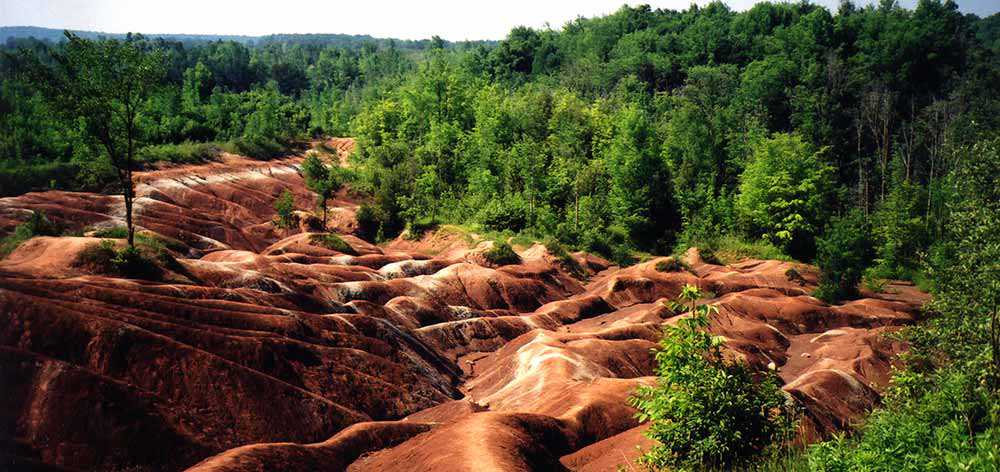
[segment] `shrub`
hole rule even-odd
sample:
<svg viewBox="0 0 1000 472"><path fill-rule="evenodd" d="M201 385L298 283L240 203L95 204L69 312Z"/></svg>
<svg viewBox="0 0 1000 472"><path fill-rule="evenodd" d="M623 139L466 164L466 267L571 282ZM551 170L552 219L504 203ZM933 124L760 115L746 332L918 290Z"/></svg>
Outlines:
<svg viewBox="0 0 1000 472"><path fill-rule="evenodd" d="M507 199L499 200L492 200L478 212L477 218L486 230L518 232L522 231L528 224L528 209L526 204L519 196Z"/></svg>
<svg viewBox="0 0 1000 472"><path fill-rule="evenodd" d="M824 150L816 150L808 141L797 135L777 133L770 138L761 140L753 145L753 155L740 179L739 193L735 200L735 207L741 223L751 235L762 238L797 256L808 256L811 251L811 244L819 223L824 220L833 169L823 156Z"/></svg>
<svg viewBox="0 0 1000 472"><path fill-rule="evenodd" d="M985 374L988 368L985 361L954 368L943 369L931 374L909 371L897 372L884 400L884 406L871 414L854 437L839 436L830 441L813 446L809 451L810 470L829 472L864 470L871 471L950 471L957 470L980 471L996 470L1000 462L1000 420L1000 413L995 394L986 389Z"/></svg>
<svg viewBox="0 0 1000 472"><path fill-rule="evenodd" d="M115 272L116 268L113 262L117 254L117 250L113 241L109 240L102 240L98 243L92 244L83 249L76 257L73 263L74 266L81 267L85 267L97 273L107 274L111 274Z"/></svg>
<svg viewBox="0 0 1000 472"><path fill-rule="evenodd" d="M576 260L560 242L552 238L548 238L543 243L549 252L559 260L562 268L574 276L581 279L586 277L587 273L577 260Z"/></svg>
<svg viewBox="0 0 1000 472"><path fill-rule="evenodd" d="M163 273L162 269L152 260L146 257L140 249L134 246L128 246L117 251L112 261L116 271L120 275L125 277L152 280L159 279Z"/></svg>
<svg viewBox="0 0 1000 472"><path fill-rule="evenodd" d="M521 263L521 258L508 243L501 241L494 241L493 247L483 253L483 254L487 261L496 266L510 265Z"/></svg>
<svg viewBox="0 0 1000 472"><path fill-rule="evenodd" d="M599 228L589 231L585 231L583 235L583 246L586 250L603 255L622 267L630 265L635 261L631 244L628 240L628 236L623 228L614 225L606 228Z"/></svg>
<svg viewBox="0 0 1000 472"><path fill-rule="evenodd" d="M357 251L349 244L338 235L333 233L327 233L323 234L314 234L310 236L310 242L335 251L345 254L356 256L358 255Z"/></svg>
<svg viewBox="0 0 1000 472"><path fill-rule="evenodd" d="M927 196L924 190L917 185L903 180L895 185L871 217L873 224L873 238L876 242L875 247L881 278L909 278L921 265L921 254L930 244L929 226L922 214L926 208Z"/></svg>
<svg viewBox="0 0 1000 472"><path fill-rule="evenodd" d="M788 281L797 283L799 286L803 286L807 283L806 279L802 276L800 272L794 268L789 268L785 273L786 278Z"/></svg>
<svg viewBox="0 0 1000 472"><path fill-rule="evenodd" d="M275 202L274 206L277 216L276 225L280 228L290 229L294 227L296 223L294 216L295 204L293 195L289 190L285 190Z"/></svg>
<svg viewBox="0 0 1000 472"><path fill-rule="evenodd" d="M101 242L92 244L79 253L72 265L79 267L85 267L97 273L149 280L156 280L162 277L163 273L162 268L142 250L137 247L128 246L119 250L111 240L102 240ZM166 256L160 256L165 262L176 261L165 251L155 251Z"/></svg>
<svg viewBox="0 0 1000 472"><path fill-rule="evenodd" d="M145 163L160 162L183 163L198 163L216 159L221 151L221 149L216 143L202 143L184 142L177 144L164 144L147 146L141 149L136 156L138 161Z"/></svg>
<svg viewBox="0 0 1000 472"><path fill-rule="evenodd" d="M16 226L14 232L1 240L0 241L0 259L4 258L12 252L22 243L35 236L55 236L61 233L60 229L46 218L44 211L32 212L28 220Z"/></svg>
<svg viewBox="0 0 1000 472"><path fill-rule="evenodd" d="M98 230L93 233L93 236L97 238L105 238L122 239L127 238L127 228L123 226L117 226L119 227L114 227Z"/></svg>
<svg viewBox="0 0 1000 472"><path fill-rule="evenodd" d="M658 381L654 386L641 386L629 402L639 410L638 420L651 422L646 435L658 442L642 457L642 462L653 468L725 468L745 463L760 455L791 431L791 416L775 375L771 373L757 374L741 361L726 359L721 350L723 341L707 332L710 314L717 311L716 306L696 305L702 294L695 286L686 285L679 296L680 302L673 304L673 309L688 311L690 316L679 320L675 326L667 326L655 356Z"/></svg>
<svg viewBox="0 0 1000 472"><path fill-rule="evenodd" d="M704 236L682 240L676 245L673 253L675 257L680 257L691 247L697 247L703 260L707 263L721 265L735 263L743 260L750 259L790 261L794 260L776 246L764 240L749 241L733 235L708 237Z"/></svg>
<svg viewBox="0 0 1000 472"><path fill-rule="evenodd" d="M699 254L703 262L710 264L717 265L725 265L726 263L721 260L716 254L714 249L710 245L703 248L699 246Z"/></svg>
<svg viewBox="0 0 1000 472"><path fill-rule="evenodd" d="M135 245L145 247L152 252L157 253L168 249L182 253L189 249L183 244L178 241L165 239L158 235L144 232L136 232L135 237ZM127 238L128 231L126 227L122 226L115 226L94 231L93 236L97 238L122 239Z"/></svg>
<svg viewBox="0 0 1000 472"><path fill-rule="evenodd" d="M439 226L438 222L432 219L422 218L411 222L407 225L406 232L406 238L410 240L418 240L426 233L435 229Z"/></svg>
<svg viewBox="0 0 1000 472"><path fill-rule="evenodd" d="M888 280L881 277L877 270L870 268L864 272L862 279L862 283L865 288L874 293L879 293L883 292L888 284Z"/></svg>
<svg viewBox="0 0 1000 472"><path fill-rule="evenodd" d="M382 226L385 219L384 215L375 207L367 204L363 204L356 213L357 229L358 236L362 239L371 242L377 242L381 237L383 233Z"/></svg>
<svg viewBox="0 0 1000 472"><path fill-rule="evenodd" d="M817 247L816 262L821 272L819 286L814 294L818 298L831 303L857 295L857 287L867 266L874 257L872 244L869 238L870 233L863 215L858 210L839 218L835 218L822 237L817 239Z"/></svg>
<svg viewBox="0 0 1000 472"><path fill-rule="evenodd" d="M241 137L223 144L222 148L231 153L245 156L257 159L264 160L279 157L289 152L290 147L274 139L255 137Z"/></svg>
<svg viewBox="0 0 1000 472"><path fill-rule="evenodd" d="M675 257L671 257L658 261L655 265L655 269L659 272L676 272L686 270L687 266L679 259Z"/></svg>
<svg viewBox="0 0 1000 472"><path fill-rule="evenodd" d="M23 161L15 159L0 159L0 197L14 196L35 190L45 190L59 188L83 189L93 187L84 183L79 177L81 166L76 163L57 160L33 160ZM100 184L107 183L101 180ZM97 175L92 176L97 179Z"/></svg>

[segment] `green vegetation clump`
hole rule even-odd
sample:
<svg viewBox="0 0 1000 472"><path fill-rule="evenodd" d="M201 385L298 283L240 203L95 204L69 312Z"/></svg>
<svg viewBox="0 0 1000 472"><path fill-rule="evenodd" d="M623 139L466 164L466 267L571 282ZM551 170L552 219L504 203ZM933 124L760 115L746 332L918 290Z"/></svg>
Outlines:
<svg viewBox="0 0 1000 472"><path fill-rule="evenodd" d="M127 237L128 233L127 228L120 226L112 227L98 230L93 233L93 236L99 238L104 238L123 239Z"/></svg>
<svg viewBox="0 0 1000 472"><path fill-rule="evenodd" d="M327 215L327 201L344 185L345 175L338 164L329 165L321 159L317 153L309 151L303 163L302 169L307 187L317 194L318 203L322 210L322 227L326 229Z"/></svg>
<svg viewBox="0 0 1000 472"><path fill-rule="evenodd" d="M358 236L362 239L372 242L382 241L384 232L383 227L385 220L385 215L372 205L363 204L356 213L357 228Z"/></svg>
<svg viewBox="0 0 1000 472"><path fill-rule="evenodd" d="M549 253L556 257L559 261L563 269L579 279L583 279L587 277L587 272L582 266L563 245L553 238L548 238L543 243Z"/></svg>
<svg viewBox="0 0 1000 472"><path fill-rule="evenodd" d="M1000 465L1000 296L1000 265L1000 190L995 181L1000 169L1000 139L994 138L964 150L975 159L963 160L953 177L959 191L950 197L951 211L942 225L945 231L938 250L939 256L932 259L927 271L934 277L933 298L927 310L933 315L924 323L910 327L902 332L902 338L909 343L909 351L902 356L903 368L896 370L881 407L872 413L853 436L842 436L815 446L809 452L809 466L818 471L974 470L997 470Z"/></svg>
<svg viewBox="0 0 1000 472"><path fill-rule="evenodd" d="M797 283L800 286L804 286L807 282L805 278L801 274L798 270L793 267L786 270L785 275L788 281Z"/></svg>
<svg viewBox="0 0 1000 472"><path fill-rule="evenodd" d="M295 206L294 195L288 190L284 190L280 196L275 200L274 207L276 214L275 223L277 227L287 229L294 228L296 224L296 219L294 214Z"/></svg>
<svg viewBox="0 0 1000 472"><path fill-rule="evenodd" d="M0 259L4 258L16 249L22 243L35 236L58 236L62 231L48 219L43 211L34 211L28 220L16 226L14 232L0 240Z"/></svg>
<svg viewBox="0 0 1000 472"><path fill-rule="evenodd" d="M80 167L77 163L69 162L38 160L14 161L0 159L0 197L19 195L30 191L44 189L91 189L92 187L79 179Z"/></svg>
<svg viewBox="0 0 1000 472"><path fill-rule="evenodd" d="M167 162L178 164L195 164L213 160L217 158L222 149L216 143L196 143L188 141L176 144L169 143L165 144L149 145L139 150L136 157L137 161L142 163Z"/></svg>
<svg viewBox="0 0 1000 472"><path fill-rule="evenodd" d="M651 422L646 435L657 442L640 460L654 469L726 469L751 462L785 439L792 430L792 417L774 372L756 373L742 361L726 359L722 351L723 340L707 332L710 315L718 310L715 306L696 304L703 295L695 286L686 285L673 309L690 314L664 329L664 335L655 354L657 382L654 386L641 386L629 402L639 410L638 420Z"/></svg>
<svg viewBox="0 0 1000 472"><path fill-rule="evenodd" d="M291 143L284 142L276 137L252 136L241 136L226 142L222 143L221 148L231 153L261 160L265 160L283 156L289 153L292 149Z"/></svg>
<svg viewBox="0 0 1000 472"><path fill-rule="evenodd" d="M868 268L864 273L862 277L862 285L868 290L874 293L882 293L890 281L885 278L883 278L879 272L873 268Z"/></svg>
<svg viewBox="0 0 1000 472"><path fill-rule="evenodd" d="M103 240L98 243L91 244L79 253L73 262L74 266L86 268L100 274L120 276L124 277L151 280L159 280L163 275L163 269L157 264L155 259L148 256L146 252L135 246L127 246L118 250L112 240Z"/></svg>
<svg viewBox="0 0 1000 472"><path fill-rule="evenodd" d="M821 228L821 222L825 221L834 168L827 163L823 154L800 136L781 133L770 138L761 140L753 146L749 164L741 175L739 192L734 201L736 213L749 234L760 238L788 252L801 256L810 254L814 238Z"/></svg>
<svg viewBox="0 0 1000 472"><path fill-rule="evenodd" d="M520 257L513 249L509 243L502 241L494 241L492 247L483 253L483 255L488 262L495 266L513 265L521 263L522 261Z"/></svg>
<svg viewBox="0 0 1000 472"><path fill-rule="evenodd" d="M198 280L187 268L176 259L172 252L183 253L189 249L178 241L167 239L155 234L144 232L135 233L133 250L117 250L110 239L127 239L128 229L119 225L95 231L92 237L105 239L99 243L93 244L83 251L73 265L87 267L98 273L151 280L160 280L164 274L164 268L193 280Z"/></svg>
<svg viewBox="0 0 1000 472"><path fill-rule="evenodd" d="M678 244L673 252L675 258L679 258L691 247L697 247L702 258L706 263L721 265L731 264L748 259L794 261L780 249L769 242L762 240L747 240L738 236L728 235L711 237L704 236L691 238Z"/></svg>
<svg viewBox="0 0 1000 472"><path fill-rule="evenodd" d="M812 470L835 472L861 470L888 471L913 470L965 470L980 471L997 470L1000 439L996 394L982 387L983 373L990 369L982 361L964 364L962 369L931 372L902 371L896 374L881 407L867 418L856 437L841 435L811 448L808 460Z"/></svg>
<svg viewBox="0 0 1000 472"><path fill-rule="evenodd" d="M676 257L671 257L658 261L655 265L655 270L662 272L675 272L687 270L690 268L682 261Z"/></svg>
<svg viewBox="0 0 1000 472"><path fill-rule="evenodd" d="M814 295L818 298L831 303L856 296L858 292L858 285L866 269L873 259L873 249L869 236L870 228L860 213L855 211L833 220L823 236L816 241L817 247L816 263L820 270L819 285Z"/></svg>
<svg viewBox="0 0 1000 472"><path fill-rule="evenodd" d="M167 249L178 252L184 252L188 249L182 243L173 240L169 240L158 235L145 232L140 232L135 234L136 245L146 247L156 251L166 250ZM115 226L98 230L93 232L92 236L96 238L123 239L127 238L128 232L127 228L122 226Z"/></svg>
<svg viewBox="0 0 1000 472"><path fill-rule="evenodd" d="M477 216L478 221L485 229L493 231L505 231L518 232L523 230L527 227L528 219L528 215L527 204L522 200L518 198L513 198L509 200L496 200L490 201L487 205L482 208Z"/></svg>
<svg viewBox="0 0 1000 472"><path fill-rule="evenodd" d="M358 255L357 251L348 243L338 235L334 233L325 233L323 234L314 234L310 236L310 242L341 253L354 256Z"/></svg>
<svg viewBox="0 0 1000 472"><path fill-rule="evenodd" d="M408 240L417 241L427 233L436 229L441 225L438 222L430 219L422 219L410 222L406 226L405 236Z"/></svg>

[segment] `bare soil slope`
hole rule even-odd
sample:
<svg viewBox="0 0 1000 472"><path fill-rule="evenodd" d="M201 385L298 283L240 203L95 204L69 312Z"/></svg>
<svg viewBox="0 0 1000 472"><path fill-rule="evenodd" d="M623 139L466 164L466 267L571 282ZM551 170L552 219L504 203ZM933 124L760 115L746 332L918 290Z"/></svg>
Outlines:
<svg viewBox="0 0 1000 472"><path fill-rule="evenodd" d="M313 243L314 222L292 230L275 228L273 202L285 189L292 192L300 209L314 204L299 175L300 156L263 162L227 155L221 162L140 173L137 225L170 241L184 276L156 281L131 280L95 274L72 263L78 253L98 240L90 237L34 238L0 263L0 462L14 469L53 467L87 470L456 470L610 470L637 457L636 445L649 445L625 400L637 385L654 381L651 351L671 316L663 304L689 282L714 293L720 308L711 328L728 339L728 348L755 366L778 365L787 390L805 409L803 437L815 438L843 428L876 404L895 355L903 348L880 335L914 321L925 296L907 285L889 285L890 293L831 307L809 296L817 275L803 266L804 286L787 278L788 263L754 260L728 267L706 264L690 253L691 271L659 272L655 260L622 269L587 254L574 254L583 275L538 246L522 250L523 264L488 268L479 254L485 247L442 232L378 247L349 235L357 202L342 192L330 220L356 254L344 254ZM44 209L53 221L81 230L121 225L120 197L53 191L0 199L0 231L9 231L33 210ZM351 143L336 141L330 145L347 155Z"/></svg>

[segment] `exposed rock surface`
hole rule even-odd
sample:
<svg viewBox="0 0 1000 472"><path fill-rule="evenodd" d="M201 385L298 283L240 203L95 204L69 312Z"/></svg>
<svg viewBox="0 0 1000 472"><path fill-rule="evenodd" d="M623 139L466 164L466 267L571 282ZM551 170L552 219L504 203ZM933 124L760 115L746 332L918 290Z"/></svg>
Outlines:
<svg viewBox="0 0 1000 472"><path fill-rule="evenodd" d="M775 362L790 394L805 408L803 435L813 439L844 427L876 404L900 345L880 335L914 321L925 296L908 286L892 284L886 294L831 307L809 296L817 276L811 268L796 265L804 281L788 280L788 262L750 261L728 267L705 264L692 252L691 271L659 272L656 259L627 268L613 267L594 255L574 254L575 264L566 264L538 245L521 251L523 264L491 268L479 264L483 248L447 230L378 247L349 235L357 203L345 192L333 201L330 222L356 254L346 254L315 244L306 228L276 229L272 202L286 189L294 193L298 208L312 208L313 198L298 175L301 156L263 162L226 155L222 162L145 172L138 176L137 225L170 241L184 276L152 282L96 275L72 263L78 253L97 240L90 237L34 238L0 263L0 465L16 469L64 467L88 470L162 470L239 471L262 470L610 470L638 456L636 447L649 445L625 400L639 384L654 382L652 350L671 315L664 304L689 282L712 292L720 309L711 326L733 352L759 368ZM44 209L55 222L79 230L121 225L120 197L53 191L0 199L0 231L9 231L32 210ZM336 140L332 146L346 155L351 146Z"/></svg>

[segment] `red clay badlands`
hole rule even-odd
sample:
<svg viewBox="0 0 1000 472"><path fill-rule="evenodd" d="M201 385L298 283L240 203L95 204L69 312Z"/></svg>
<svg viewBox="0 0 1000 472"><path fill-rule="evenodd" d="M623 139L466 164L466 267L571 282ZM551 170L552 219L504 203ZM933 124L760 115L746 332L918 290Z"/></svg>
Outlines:
<svg viewBox="0 0 1000 472"><path fill-rule="evenodd" d="M489 268L480 254L489 243L476 244L443 230L416 241L401 240L378 248L350 235L356 203L344 192L332 203L331 223L358 255L343 254L311 243L308 221L294 231L274 227L272 202L285 190L293 191L298 208L312 208L313 195L305 189L298 168L300 156L265 163L228 155L221 162L141 173L136 204L137 225L172 242L179 264L157 283L96 275L72 263L78 253L96 240L89 237L34 238L0 263L0 453L5 464L53 469L249 471L254 470L612 470L639 455L635 445L649 445L625 400L638 384L654 381L651 350L671 315L663 304L689 282L715 293L720 310L712 325L731 350L759 368L775 362L790 394L806 409L801 433L811 440L842 428L874 405L900 345L879 335L914 321L925 296L909 286L891 285L892 293L830 307L809 296L817 277L811 268L796 266L806 280L803 286L786 278L787 262L749 261L727 267L705 264L694 252L689 255L692 271L658 272L657 259L626 268L611 267L599 258L577 253L585 280L539 246L522 250L523 264ZM74 230L121 225L121 198L83 193L45 192L0 199L0 228L7 233L33 209ZM350 142L337 140L335 147L349 152Z"/></svg>

